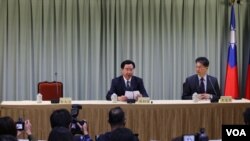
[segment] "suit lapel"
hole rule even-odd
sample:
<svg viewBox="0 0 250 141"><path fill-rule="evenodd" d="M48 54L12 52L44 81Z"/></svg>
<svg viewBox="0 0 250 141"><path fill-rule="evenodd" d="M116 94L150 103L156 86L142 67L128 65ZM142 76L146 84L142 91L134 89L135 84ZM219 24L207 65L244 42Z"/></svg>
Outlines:
<svg viewBox="0 0 250 141"><path fill-rule="evenodd" d="M197 74L195 78L195 83L197 91L198 93L199 91L199 78Z"/></svg>
<svg viewBox="0 0 250 141"><path fill-rule="evenodd" d="M120 75L120 79L119 80L121 85L122 83L122 88L125 92L126 90L126 86L125 82L122 75L121 77Z"/></svg>
<svg viewBox="0 0 250 141"><path fill-rule="evenodd" d="M132 75L131 80L131 90L134 90L135 83L135 79Z"/></svg>
<svg viewBox="0 0 250 141"><path fill-rule="evenodd" d="M207 75L207 84L206 93L210 93L210 91L209 91L211 88L211 83L213 83L209 80L211 80L209 75Z"/></svg>

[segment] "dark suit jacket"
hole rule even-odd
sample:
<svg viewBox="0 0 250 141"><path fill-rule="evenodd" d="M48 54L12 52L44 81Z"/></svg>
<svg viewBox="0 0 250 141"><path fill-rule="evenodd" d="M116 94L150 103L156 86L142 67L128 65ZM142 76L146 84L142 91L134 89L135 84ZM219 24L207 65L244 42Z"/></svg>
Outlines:
<svg viewBox="0 0 250 141"><path fill-rule="evenodd" d="M111 87L106 96L107 101L108 100L111 100L111 95L114 93L116 93L118 97L119 96L125 95L126 87L125 82L123 78L123 76L118 76L120 77L117 77L113 79L112 80ZM148 95L144 87L143 80L141 78L134 76L132 76L131 81L131 87L132 91L137 91L137 90L141 93L143 97L148 97Z"/></svg>
<svg viewBox="0 0 250 141"><path fill-rule="evenodd" d="M199 93L199 80L198 75L193 75L189 77L185 79L187 80L183 83L183 90L182 99L192 99L192 94L196 92ZM212 96L214 97L210 100L213 101L218 101L221 95L220 90L217 79L216 78L209 75L207 75L207 86L206 93L214 95Z"/></svg>
<svg viewBox="0 0 250 141"><path fill-rule="evenodd" d="M104 134L99 135L96 139L96 141L110 141L111 136L112 132L107 132ZM134 134L135 136L135 137L133 141L139 141L138 134Z"/></svg>
<svg viewBox="0 0 250 141"><path fill-rule="evenodd" d="M99 135L96 139L96 141L110 141L111 136L111 132L107 132L104 134Z"/></svg>

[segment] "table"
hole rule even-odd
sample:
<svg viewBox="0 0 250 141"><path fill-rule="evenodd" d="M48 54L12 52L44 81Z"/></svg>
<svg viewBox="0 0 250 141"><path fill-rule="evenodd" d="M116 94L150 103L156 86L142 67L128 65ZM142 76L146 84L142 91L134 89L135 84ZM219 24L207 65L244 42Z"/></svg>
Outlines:
<svg viewBox="0 0 250 141"><path fill-rule="evenodd" d="M148 141L151 139L156 139L162 141L169 141L173 138L185 134L198 132L201 127L204 127L210 139L217 139L221 138L221 128L222 124L244 124L242 114L248 106L250 108L250 101L245 99L240 100L235 100L231 103L210 103L206 101L195 103L191 100L153 100L151 104L129 104L122 102L113 103L110 101L72 101L72 104L81 104L83 109L79 113L78 119L87 119L89 126L89 131L92 138L96 135L103 133L110 130L110 127L108 123L108 113L109 109L118 106L122 107L124 109L126 117L126 127L130 128L136 133L138 133L141 141ZM31 120L33 134L39 139L44 139L46 140L51 129L50 126L49 118L53 110L62 108L71 109L71 104L52 104L48 101L44 101L41 103L36 103L36 101L3 101L0 106L0 116L11 116L15 121L20 117Z"/></svg>

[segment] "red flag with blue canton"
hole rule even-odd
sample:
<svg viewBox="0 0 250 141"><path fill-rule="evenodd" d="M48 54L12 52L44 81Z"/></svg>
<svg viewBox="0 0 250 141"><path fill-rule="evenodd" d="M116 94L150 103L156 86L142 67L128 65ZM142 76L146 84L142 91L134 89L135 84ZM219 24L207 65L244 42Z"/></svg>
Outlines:
<svg viewBox="0 0 250 141"><path fill-rule="evenodd" d="M224 95L227 96L232 96L232 98L238 98L239 96L238 76L237 59L237 48L235 38L235 30L236 26L234 8L232 4L231 11L230 29L230 41L228 51L227 69L226 72L225 88Z"/></svg>

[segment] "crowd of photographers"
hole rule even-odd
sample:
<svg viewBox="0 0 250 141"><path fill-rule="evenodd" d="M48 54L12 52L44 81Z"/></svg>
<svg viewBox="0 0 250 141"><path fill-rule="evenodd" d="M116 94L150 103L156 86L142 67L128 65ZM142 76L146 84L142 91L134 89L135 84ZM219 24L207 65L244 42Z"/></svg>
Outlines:
<svg viewBox="0 0 250 141"><path fill-rule="evenodd" d="M51 132L48 137L48 141L92 141L92 140L88 132L88 126L85 120L78 121L77 118L79 111L82 107L79 105L73 105L70 113L67 109L58 109L53 112L50 117ZM126 122L125 118L125 114L121 107L114 107L109 112L109 119L108 121L111 127L111 131L101 134L96 137L96 141L139 141L138 134L134 134L131 130L125 127ZM31 141L37 141L32 134L32 126L29 120L22 121L20 118L16 123L11 117L5 116L7 117L0 117L0 141L16 141L22 134L26 134L28 140Z"/></svg>

